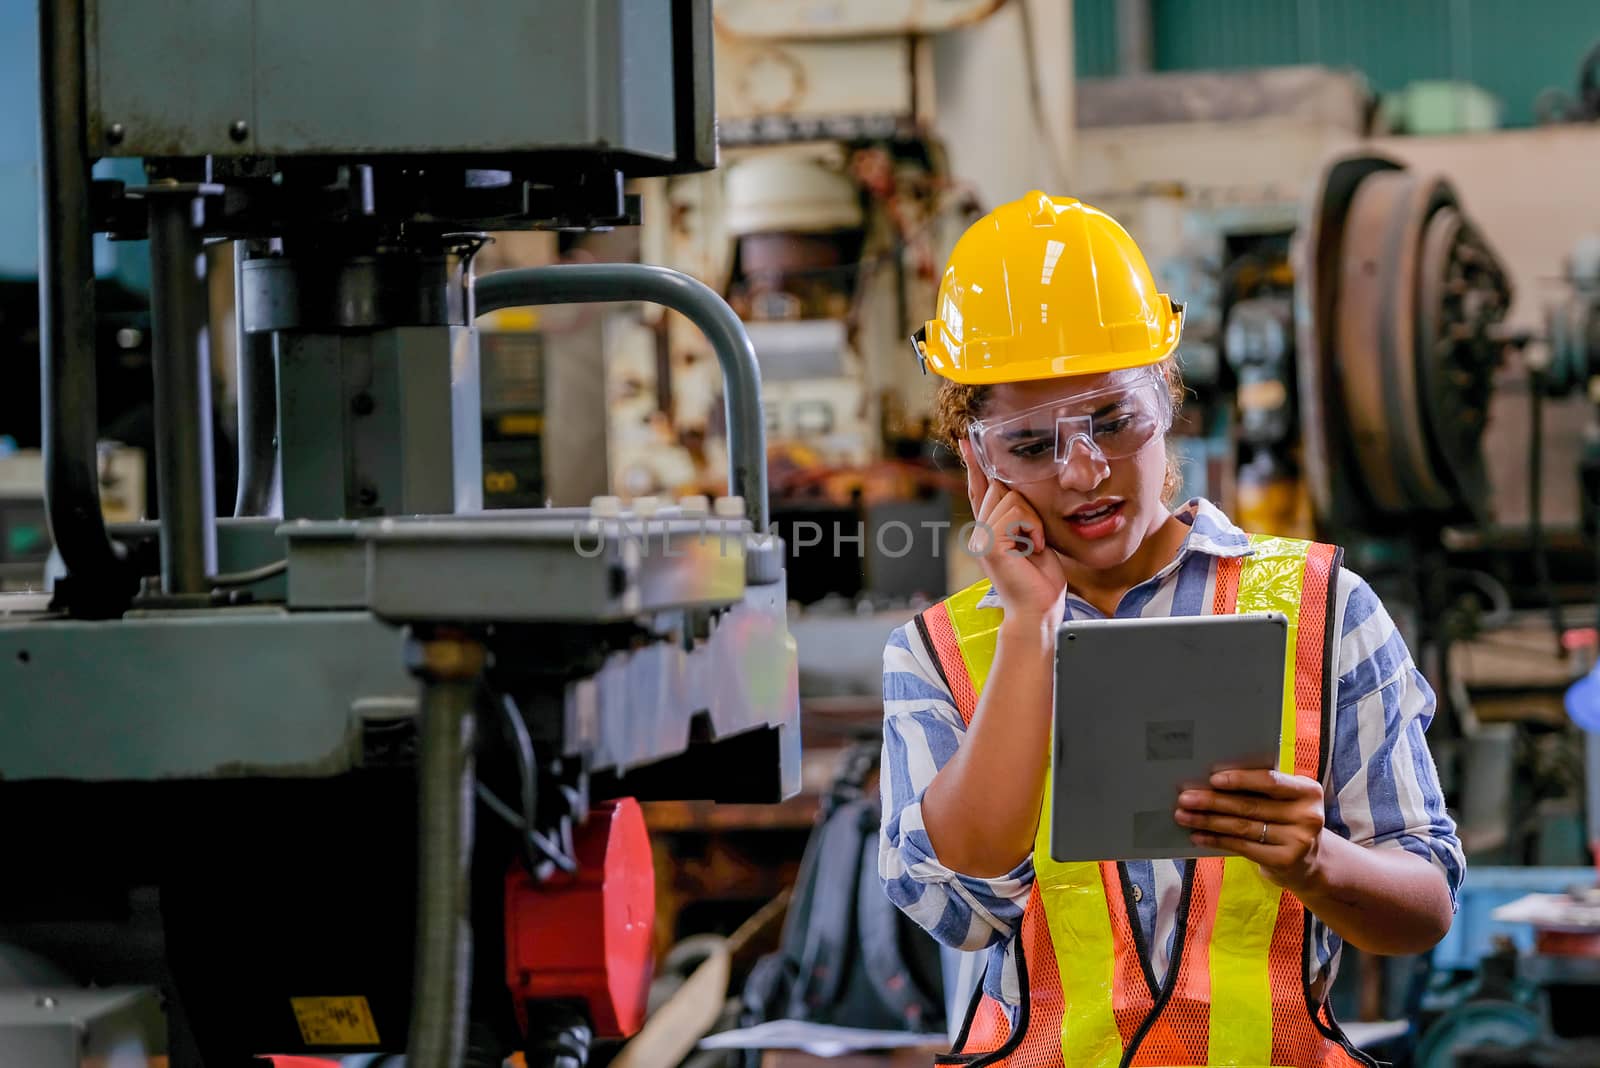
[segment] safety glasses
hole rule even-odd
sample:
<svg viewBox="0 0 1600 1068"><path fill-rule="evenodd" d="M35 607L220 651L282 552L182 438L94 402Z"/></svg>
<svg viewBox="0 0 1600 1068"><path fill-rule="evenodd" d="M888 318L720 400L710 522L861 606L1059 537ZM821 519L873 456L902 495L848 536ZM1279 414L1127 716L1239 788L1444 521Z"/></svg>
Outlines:
<svg viewBox="0 0 1600 1068"><path fill-rule="evenodd" d="M1054 479L1080 448L1096 464L1131 455L1171 426L1172 408L1166 383L1159 374L1143 370L1130 380L1094 391L1066 396L1002 418L976 421L969 428L969 441L987 476L1012 486Z"/></svg>

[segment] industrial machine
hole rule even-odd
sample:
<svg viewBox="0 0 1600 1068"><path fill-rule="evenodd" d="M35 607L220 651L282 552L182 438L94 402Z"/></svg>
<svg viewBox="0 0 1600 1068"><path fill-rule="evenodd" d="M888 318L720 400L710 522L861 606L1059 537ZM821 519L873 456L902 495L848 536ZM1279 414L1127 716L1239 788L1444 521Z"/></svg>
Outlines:
<svg viewBox="0 0 1600 1068"><path fill-rule="evenodd" d="M932 6L865 0L850 5L734 3L716 5L717 99L725 166L715 173L673 176L652 192L663 209L652 211L643 235L652 260L678 267L725 294L746 325L761 363L775 522L789 544L790 596L799 603L869 599L899 602L942 595L948 581L943 541L924 536L913 553L879 552L877 533L887 525L949 522L951 479L941 477L928 447L933 382L906 370L906 341L920 308L931 306L947 249L979 213L977 196L950 173L943 144L932 130L933 44L938 34L984 20L1002 6L994 0L969 0ZM628 370L631 379L655 384L634 394L665 406L647 416L670 426L677 439L664 448L656 434L630 433L645 422L632 406L613 412L614 438L629 470L639 474L642 493L662 493L682 471L685 443L700 468L714 461L721 443L701 340L670 321L665 329L667 359Z"/></svg>
<svg viewBox="0 0 1600 1068"><path fill-rule="evenodd" d="M1083 196L1128 222L1148 254L1159 281L1187 302L1186 329L1179 357L1198 404L1180 429L1212 463L1195 466L1196 489L1223 500L1245 526L1356 541L1434 543L1442 526L1482 521L1487 497L1481 449L1494 370L1507 346L1500 324L1510 304L1509 274L1443 176L1417 170L1359 143L1369 132L1368 90L1358 75L1313 66L1234 72L1176 73L1084 82L1080 89L1079 165ZM1240 169L1239 154L1269 141L1276 149Z"/></svg>
<svg viewBox="0 0 1600 1068"><path fill-rule="evenodd" d="M1508 345L1496 328L1509 308L1511 293L1507 271L1471 223L1444 178L1411 172L1382 156L1360 154L1338 161L1325 171L1309 210L1302 295L1310 313L1298 322L1299 395L1308 479L1319 519L1329 528L1415 535L1419 522L1430 527L1485 520L1490 512L1482 446L1494 373Z"/></svg>
<svg viewBox="0 0 1600 1068"><path fill-rule="evenodd" d="M1590 234L1575 242L1566 266L1567 293L1548 309L1543 336L1530 341L1522 354L1529 373L1529 447L1525 459L1530 493L1528 529L1514 544L1525 583L1507 596L1506 627L1519 627L1524 640L1512 659L1484 664L1459 686L1484 708L1517 702L1532 711L1542 697L1565 707L1563 719L1523 729L1523 737L1542 742L1518 779L1536 782L1550 807L1532 837L1537 851L1506 850L1515 866L1474 866L1456 925L1465 931L1437 955L1434 968L1453 977L1428 999L1434 1018L1414 1056L1418 1067L1588 1064L1600 1057L1600 1043L1591 1007L1600 981L1600 922L1594 867L1576 866L1600 849L1600 736L1594 732L1596 687L1594 609L1596 474L1594 411L1589 411L1575 466L1550 473L1556 478L1577 476L1579 512L1554 521L1541 507L1539 488L1544 481L1545 403L1574 393L1594 401L1595 372L1600 366L1600 241ZM1536 822L1513 809L1506 822ZM1573 795L1585 796L1583 806L1561 804ZM1586 833L1561 834L1569 821ZM1526 856L1536 863L1514 864Z"/></svg>
<svg viewBox="0 0 1600 1068"><path fill-rule="evenodd" d="M48 1068L165 1052L174 1068L242 1068L264 1055L404 1053L416 1068L498 1065L515 1050L531 1065L581 1066L591 1042L639 1027L648 977L653 885L638 798L778 801L799 787L796 655L786 627L783 546L769 536L759 365L741 322L712 290L674 271L635 264L556 266L473 276L473 256L493 230L610 228L640 221L625 179L708 169L716 163L707 0L278 2L220 0L153 7L131 0L40 0L43 476L55 556L49 593L0 597L0 806L11 874L0 891L0 1062ZM704 333L725 378L729 494L636 515L615 507L484 511L477 316L502 308L595 301L647 301L673 308ZM98 490L90 236L150 239L158 523L105 524ZM239 347L239 493L234 517L215 519L200 251L211 241L235 241ZM142 157L144 185L90 181L91 159Z"/></svg>
<svg viewBox="0 0 1600 1068"><path fill-rule="evenodd" d="M1569 258L1566 275L1571 289L1565 300L1550 309L1548 317L1548 364L1538 369L1537 385L1543 393L1556 396L1572 393L1585 394L1594 404L1600 404L1600 392L1595 385L1600 376L1600 235L1587 235L1576 243ZM1591 435L1585 442L1580 469L1581 494L1580 499L1582 528L1593 538L1600 526L1600 443Z"/></svg>

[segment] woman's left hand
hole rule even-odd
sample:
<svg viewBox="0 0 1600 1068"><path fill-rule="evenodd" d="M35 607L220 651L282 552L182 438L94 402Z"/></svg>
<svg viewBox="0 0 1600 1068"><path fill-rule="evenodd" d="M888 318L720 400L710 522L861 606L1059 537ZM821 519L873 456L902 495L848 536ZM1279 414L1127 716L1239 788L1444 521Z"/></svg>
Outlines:
<svg viewBox="0 0 1600 1068"><path fill-rule="evenodd" d="M1292 892L1312 888L1319 874L1320 846L1325 827L1323 791L1318 781L1271 770L1230 770L1212 775L1209 789L1187 789L1180 794L1175 818L1179 824L1191 830L1191 839L1196 845L1220 849L1256 862L1267 879Z"/></svg>

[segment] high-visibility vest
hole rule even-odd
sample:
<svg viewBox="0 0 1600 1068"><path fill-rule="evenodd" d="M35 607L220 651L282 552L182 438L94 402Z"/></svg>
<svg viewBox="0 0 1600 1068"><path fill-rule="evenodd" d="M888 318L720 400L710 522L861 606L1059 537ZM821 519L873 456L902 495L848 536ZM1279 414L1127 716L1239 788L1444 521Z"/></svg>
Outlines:
<svg viewBox="0 0 1600 1068"><path fill-rule="evenodd" d="M1049 854L1049 776L1033 857L1035 877L1016 945L1021 1001L1014 1030L1004 1006L979 990L948 1063L974 1068L1116 1068L1120 1066L1239 1066L1243 1068L1346 1068L1377 1063L1351 1045L1310 985L1311 916L1297 898L1268 881L1253 862L1238 857L1193 859L1186 864L1174 949L1164 984L1153 977L1126 869L1116 862L1056 863ZM1328 758L1324 743L1334 684L1334 588L1342 553L1336 547L1253 535L1251 555L1219 560L1211 613L1279 612L1290 621L1279 768L1322 781ZM918 622L965 723L970 723L993 659L1002 610L977 607L989 585L981 581L922 613Z"/></svg>

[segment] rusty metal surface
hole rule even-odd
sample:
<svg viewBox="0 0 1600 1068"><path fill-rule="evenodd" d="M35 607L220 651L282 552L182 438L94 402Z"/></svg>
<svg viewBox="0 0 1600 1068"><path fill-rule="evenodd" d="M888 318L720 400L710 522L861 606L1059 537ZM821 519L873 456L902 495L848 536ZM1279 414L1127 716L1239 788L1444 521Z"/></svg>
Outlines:
<svg viewBox="0 0 1600 1068"><path fill-rule="evenodd" d="M1446 326L1445 306L1449 295L1447 289L1452 272L1450 261L1452 252L1463 237L1463 221L1459 212L1453 208L1439 210L1427 223L1423 236L1418 278L1417 325L1419 336L1438 339ZM1419 367L1425 395L1438 404L1438 395L1455 383L1443 376L1435 362L1424 360Z"/></svg>
<svg viewBox="0 0 1600 1068"><path fill-rule="evenodd" d="M1403 491L1397 469L1383 462L1391 446L1384 411L1382 311L1388 286L1393 284L1384 263L1388 250L1387 222L1394 203L1412 181L1402 173L1376 175L1361 186L1352 203L1344 254L1340 266L1336 344L1341 368L1340 406L1348 422L1349 436L1370 495L1381 508L1392 508L1400 501Z"/></svg>
<svg viewBox="0 0 1600 1068"><path fill-rule="evenodd" d="M1335 500L1347 495L1354 463L1346 442L1335 433L1339 407L1341 368L1332 355L1336 346L1338 286L1346 220L1352 198L1362 182L1371 175L1400 169L1400 164L1381 156L1364 155L1337 160L1322 172L1301 228L1302 240L1297 250L1295 304L1298 401L1302 424L1302 460L1316 516L1326 523L1335 513Z"/></svg>
<svg viewBox="0 0 1600 1068"><path fill-rule="evenodd" d="M1420 240L1426 214L1441 185L1402 171L1370 177L1358 191L1352 205L1341 285L1338 354L1345 369L1343 399L1351 437L1374 502L1386 513L1401 514L1420 505L1432 509L1447 509L1453 502L1429 456L1416 363L1417 281Z"/></svg>
<svg viewBox="0 0 1600 1068"><path fill-rule="evenodd" d="M1359 133L1364 127L1368 91L1363 79L1354 73L1313 66L1299 66L1236 71L1189 71L1084 79L1077 83L1075 101L1077 123L1082 128L1204 122L1233 122L1273 117L1298 119L1310 124L1328 124Z"/></svg>
<svg viewBox="0 0 1600 1068"><path fill-rule="evenodd" d="M1399 170L1385 158L1360 157L1341 161L1325 172L1303 250L1299 293L1301 406L1305 425L1306 467L1317 512L1324 523L1400 522L1422 518L1483 518L1488 500L1481 443L1499 350L1491 329L1503 318L1510 299L1504 269L1463 215L1451 186L1440 177Z"/></svg>
<svg viewBox="0 0 1600 1068"><path fill-rule="evenodd" d="M1431 412L1432 445L1438 463L1447 471L1462 502L1480 519L1488 519L1491 508L1484 447L1497 353L1484 327L1502 318L1511 298L1498 264L1459 210L1449 206L1433 214L1423 235L1418 292L1418 331L1428 357L1418 361L1423 400Z"/></svg>

